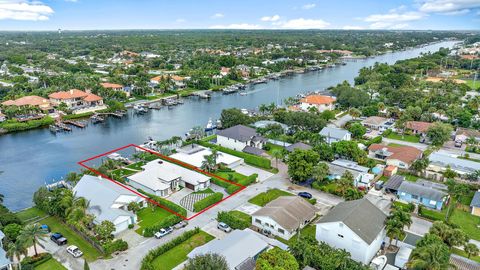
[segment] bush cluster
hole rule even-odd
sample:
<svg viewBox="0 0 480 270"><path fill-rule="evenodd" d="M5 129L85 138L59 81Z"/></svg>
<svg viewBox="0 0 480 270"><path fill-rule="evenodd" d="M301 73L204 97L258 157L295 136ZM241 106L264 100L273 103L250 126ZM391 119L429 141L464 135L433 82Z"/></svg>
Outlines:
<svg viewBox="0 0 480 270"><path fill-rule="evenodd" d="M31 265L33 268L41 264L42 264L52 258L52 255L49 253L41 253L37 255L39 256L32 257L28 256L24 258L21 262L22 266L22 268L27 265Z"/></svg>
<svg viewBox="0 0 480 270"><path fill-rule="evenodd" d="M8 120L1 124L0 123L0 128L2 128L8 131L9 132L13 132L27 130L50 125L54 123L54 119L48 116L41 119L28 121L26 122L19 122L16 120Z"/></svg>
<svg viewBox="0 0 480 270"><path fill-rule="evenodd" d="M121 239L118 239L104 245L103 244L103 248L106 254L109 255L117 251L124 251L128 249L128 243L125 241Z"/></svg>
<svg viewBox="0 0 480 270"><path fill-rule="evenodd" d="M217 192L205 198L194 203L193 207L195 212L198 212L220 201L223 199L223 195L221 192Z"/></svg>
<svg viewBox="0 0 480 270"><path fill-rule="evenodd" d="M178 223L183 219L176 215L170 215L163 219L162 221L151 226L145 227L143 231L143 236L146 237L151 237L157 232L161 229L167 227L172 226Z"/></svg>
<svg viewBox="0 0 480 270"><path fill-rule="evenodd" d="M244 213L238 212L235 214L231 212L226 212L222 211L218 213L217 218L218 222L223 222L230 226L233 229L237 229L242 230L251 226L251 216L244 214L246 216L242 217L238 216Z"/></svg>

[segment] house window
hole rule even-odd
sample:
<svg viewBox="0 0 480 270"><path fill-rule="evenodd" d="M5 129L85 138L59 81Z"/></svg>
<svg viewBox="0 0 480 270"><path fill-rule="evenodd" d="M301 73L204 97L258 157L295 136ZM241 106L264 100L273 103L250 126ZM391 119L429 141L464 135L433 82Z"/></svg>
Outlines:
<svg viewBox="0 0 480 270"><path fill-rule="evenodd" d="M344 236L340 234L337 234L338 237L343 238L344 238Z"/></svg>
<svg viewBox="0 0 480 270"><path fill-rule="evenodd" d="M417 200L418 198L418 196L416 195L412 195L412 198Z"/></svg>
<svg viewBox="0 0 480 270"><path fill-rule="evenodd" d="M430 200L429 204L430 203L432 205L436 205L437 202L433 200Z"/></svg>
<svg viewBox="0 0 480 270"><path fill-rule="evenodd" d="M261 220L257 219L255 219L255 222L259 224L262 224Z"/></svg>
<svg viewBox="0 0 480 270"><path fill-rule="evenodd" d="M286 233L285 232L283 229L279 228L278 227L278 232L282 234Z"/></svg>

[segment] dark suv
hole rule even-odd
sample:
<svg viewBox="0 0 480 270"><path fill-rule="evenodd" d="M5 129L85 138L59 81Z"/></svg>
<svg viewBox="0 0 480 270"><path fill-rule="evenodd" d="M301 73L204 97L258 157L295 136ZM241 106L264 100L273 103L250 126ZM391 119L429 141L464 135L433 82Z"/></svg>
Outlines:
<svg viewBox="0 0 480 270"><path fill-rule="evenodd" d="M67 244L67 240L62 234L58 233L53 233L50 237L50 239L58 245L60 246L63 245Z"/></svg>

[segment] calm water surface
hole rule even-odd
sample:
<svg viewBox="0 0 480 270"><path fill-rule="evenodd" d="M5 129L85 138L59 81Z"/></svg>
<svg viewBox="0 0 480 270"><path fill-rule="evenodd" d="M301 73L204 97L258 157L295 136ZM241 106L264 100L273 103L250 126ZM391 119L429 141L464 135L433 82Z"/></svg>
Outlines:
<svg viewBox="0 0 480 270"><path fill-rule="evenodd" d="M344 66L292 76L247 88L248 95L242 96L236 94L230 95L214 94L211 100L200 100L194 97L186 99L184 104L169 110L165 108L157 111L151 111L145 116L136 116L131 113L124 119L108 119L104 124L94 125L90 124L86 129L75 129L70 133L53 135L47 128L0 136L0 194L5 194L5 205L13 210L19 210L32 205L32 195L40 186L50 182L54 179L58 180L69 172L79 170L77 162L87 158L130 143L140 144L150 136L158 140L165 139L175 135L185 134L192 126L199 125L204 126L210 118L217 119L223 109L233 107L252 109L264 103L276 102L303 92L323 89L346 80L352 82L360 69L364 67L371 66L376 62L392 64L399 60L416 57L425 52L435 52L441 47L452 47L456 42L450 41L404 51L392 53L348 63Z"/></svg>

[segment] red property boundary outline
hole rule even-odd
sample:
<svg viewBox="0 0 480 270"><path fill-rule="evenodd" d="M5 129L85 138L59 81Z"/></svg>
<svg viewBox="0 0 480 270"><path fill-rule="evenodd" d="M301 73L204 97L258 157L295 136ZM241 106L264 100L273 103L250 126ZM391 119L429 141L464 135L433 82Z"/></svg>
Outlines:
<svg viewBox="0 0 480 270"><path fill-rule="evenodd" d="M130 144L95 156L78 162L79 165L83 167L123 188L145 199L151 203L181 218L188 221L196 217L226 200L235 195L246 188L246 186L241 185L232 181L225 179L219 176L203 170L199 168L181 161L174 159L156 152L149 149L144 148L134 144ZM234 185L241 188L220 201L206 208L190 217L186 217L179 213L165 206L160 204L149 197L145 195L140 193L132 188L128 186L110 178L106 175L93 168L89 167L85 163L110 154L115 152L129 148L129 147L133 147L158 156L162 159L198 172L211 177L214 177L220 180Z"/></svg>

